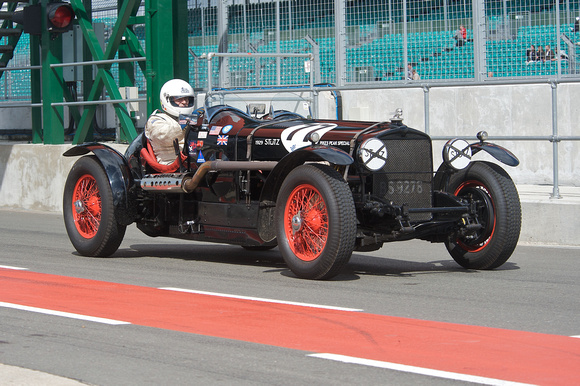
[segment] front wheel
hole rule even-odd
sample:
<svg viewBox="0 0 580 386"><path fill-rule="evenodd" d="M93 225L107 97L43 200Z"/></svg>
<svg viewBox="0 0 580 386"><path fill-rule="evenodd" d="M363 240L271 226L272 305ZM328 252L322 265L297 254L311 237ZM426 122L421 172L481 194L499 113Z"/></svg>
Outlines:
<svg viewBox="0 0 580 386"><path fill-rule="evenodd" d="M477 219L482 228L478 230L463 234L452 234L445 243L448 250L455 261L466 269L491 269L499 267L507 261L515 249L519 237L521 226L521 207L519 198L515 185L509 176L502 168L495 164L484 162L474 162L467 169L452 176L449 185L449 191L458 197L475 203L477 210Z"/></svg>
<svg viewBox="0 0 580 386"><path fill-rule="evenodd" d="M125 234L126 226L119 224L115 218L112 190L107 176L101 164L95 156L86 156L79 159L73 166L68 176L64 190L63 209L65 226L71 243L80 254L85 256L104 257L109 256L117 250Z"/></svg>
<svg viewBox="0 0 580 386"><path fill-rule="evenodd" d="M355 245L356 229L356 216L353 198L348 186L337 171L328 166L316 164L298 166L285 179L278 195L276 210L277 241L280 251L288 267L300 278L313 279L327 279L336 275L349 260Z"/></svg>

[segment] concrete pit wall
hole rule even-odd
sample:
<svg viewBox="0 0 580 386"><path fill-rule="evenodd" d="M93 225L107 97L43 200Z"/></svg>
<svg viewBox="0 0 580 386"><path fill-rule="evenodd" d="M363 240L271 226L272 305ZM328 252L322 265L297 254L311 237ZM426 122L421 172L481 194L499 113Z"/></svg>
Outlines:
<svg viewBox="0 0 580 386"><path fill-rule="evenodd" d="M488 131L490 138L496 136L539 136L548 137L553 135L552 110L552 86L547 82L542 84L497 86L449 87L433 88L429 89L429 122L428 133L433 137L473 136L480 130ZM425 91L419 87L408 89L374 90L342 92L343 105L346 119L381 121L390 118L397 108L402 108L404 113L404 122L409 126L425 131ZM520 160L520 166L507 170L518 184L553 184L553 144L547 140L539 141L512 141L496 140L495 142L510 149ZM557 85L557 128L559 136L580 136L580 83L575 83ZM569 186L580 186L580 141L563 141L558 144L559 184ZM437 166L441 161L441 150L445 141L434 141L434 161Z"/></svg>

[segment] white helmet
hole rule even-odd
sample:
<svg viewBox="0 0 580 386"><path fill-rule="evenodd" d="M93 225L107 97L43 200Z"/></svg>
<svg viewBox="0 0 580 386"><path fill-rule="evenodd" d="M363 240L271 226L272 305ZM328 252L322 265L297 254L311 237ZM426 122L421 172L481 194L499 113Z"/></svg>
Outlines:
<svg viewBox="0 0 580 386"><path fill-rule="evenodd" d="M162 87L160 93L160 101L162 109L168 114L176 118L181 114L192 114L194 107L194 90L188 83L180 79L174 79L165 83ZM177 98L183 98L186 97L190 97L187 106L183 107L178 105L173 101Z"/></svg>

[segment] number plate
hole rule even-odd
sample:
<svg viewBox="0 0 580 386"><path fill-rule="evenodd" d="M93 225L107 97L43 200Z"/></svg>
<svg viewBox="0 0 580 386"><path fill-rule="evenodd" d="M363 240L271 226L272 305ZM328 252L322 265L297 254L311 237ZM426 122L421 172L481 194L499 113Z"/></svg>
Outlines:
<svg viewBox="0 0 580 386"><path fill-rule="evenodd" d="M425 183L423 181L413 180L389 180L386 191L386 195L405 195L422 194L424 191L424 187Z"/></svg>

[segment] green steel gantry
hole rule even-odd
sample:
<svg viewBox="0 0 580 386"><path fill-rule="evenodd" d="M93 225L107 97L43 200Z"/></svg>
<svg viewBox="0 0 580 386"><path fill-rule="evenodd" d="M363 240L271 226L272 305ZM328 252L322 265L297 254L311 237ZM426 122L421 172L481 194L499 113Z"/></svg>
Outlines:
<svg viewBox="0 0 580 386"><path fill-rule="evenodd" d="M83 72L84 108L82 112L78 109L79 104L69 104L75 102L63 78L63 55L62 36L48 31L44 24L41 36L30 35L31 66L40 65L42 70L31 70L31 92L33 105L42 103L42 107L32 107L32 143L64 144L64 105L68 105L71 116L78 126L72 143L77 144L91 139L93 135L93 120L97 105L89 103L99 101L104 88L113 104L120 126L121 139L129 141L137 136L134 122L121 95L119 87L135 86L134 67L137 63L146 77L147 93L147 114L159 107L159 94L162 84L171 78L180 78L189 81L188 61L187 2L183 0L118 0L118 17L103 51L93 27L92 12L92 0L70 0L83 36ZM135 58L133 61L119 63L119 78L118 85L110 71L116 59ZM134 32L133 25L144 24L146 33L144 49ZM44 10L49 0L31 0L30 4L41 4ZM137 16L143 1L145 11L143 16ZM97 70L94 76L93 65Z"/></svg>

